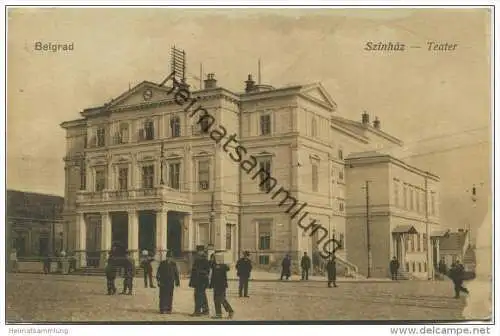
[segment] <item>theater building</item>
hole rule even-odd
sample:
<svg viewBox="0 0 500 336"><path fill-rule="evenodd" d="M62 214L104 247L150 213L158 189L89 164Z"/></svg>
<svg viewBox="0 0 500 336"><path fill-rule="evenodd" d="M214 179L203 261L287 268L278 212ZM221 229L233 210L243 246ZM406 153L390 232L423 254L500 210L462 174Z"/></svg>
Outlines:
<svg viewBox="0 0 500 336"><path fill-rule="evenodd" d="M305 250L311 254L315 249L314 239L302 231L285 211L278 198L272 199L266 189L266 171L300 204L307 202L307 212L340 241L345 238L345 186L344 157L355 152L402 145L401 141L382 131L378 120L370 124L368 114L364 113L360 122L341 118L342 112L320 83L279 88L256 84L249 75L239 93L218 86L214 74L209 74L202 89L190 91L196 102L181 104L174 97L174 88L144 81L104 105L81 111L81 118L65 122L60 125L67 131L65 218L70 228L68 240L79 254L81 266L102 263L104 254L114 241L126 245L137 260L139 249L155 250L160 258L163 250L170 249L181 261L194 251L198 245L213 245L216 250L227 250L228 262L234 261L240 251L249 250L256 267L278 267L284 254L290 253L296 261ZM205 108L215 121L206 132L198 118L188 111ZM222 127L226 130L226 137L218 142L214 141L213 131ZM251 158L255 163L255 168L248 172L241 168L242 162ZM239 145L244 147L244 159L235 161ZM349 265L342 250L338 257ZM232 133L238 142L227 142Z"/></svg>

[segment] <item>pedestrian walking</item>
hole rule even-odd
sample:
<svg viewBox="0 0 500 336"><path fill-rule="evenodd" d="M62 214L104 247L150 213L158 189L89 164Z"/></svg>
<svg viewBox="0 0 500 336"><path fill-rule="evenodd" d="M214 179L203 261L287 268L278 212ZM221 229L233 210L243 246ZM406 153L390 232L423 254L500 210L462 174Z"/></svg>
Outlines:
<svg viewBox="0 0 500 336"><path fill-rule="evenodd" d="M280 278L280 280L283 280L283 277L286 277L286 280L289 280L291 273L291 260L289 255L287 253L284 258L282 262L282 270Z"/></svg>
<svg viewBox="0 0 500 336"><path fill-rule="evenodd" d="M301 260L302 278L302 280L308 280L309 271L311 267L311 259L307 254L307 252L304 252L304 254Z"/></svg>
<svg viewBox="0 0 500 336"><path fill-rule="evenodd" d="M17 252L16 248L12 248L11 250L10 257L10 268L11 272L15 273L18 272L18 263Z"/></svg>
<svg viewBox="0 0 500 336"><path fill-rule="evenodd" d="M459 298L460 297L460 293L463 292L467 294L469 294L469 293L468 289L463 286L463 284L465 276L465 271L464 267L460 262L459 260L456 260L452 265L449 272L449 276L453 283L454 284L455 298Z"/></svg>
<svg viewBox="0 0 500 336"><path fill-rule="evenodd" d="M337 287L336 280L336 257L333 253L331 257L326 265L327 274L328 282L328 287L332 287L333 283L333 287Z"/></svg>
<svg viewBox="0 0 500 336"><path fill-rule="evenodd" d="M135 273L135 269L133 260L128 256L127 255L123 263L124 268L123 277L123 290L121 294L123 294L132 295L133 285L133 280Z"/></svg>
<svg viewBox="0 0 500 336"><path fill-rule="evenodd" d="M47 252L46 252L43 258L43 270L44 274L49 274L51 269L51 258L49 253Z"/></svg>
<svg viewBox="0 0 500 336"><path fill-rule="evenodd" d="M116 275L116 268L113 262L112 258L108 258L107 263L105 270L106 279L107 283L107 295L112 295L116 294L117 290L115 283Z"/></svg>
<svg viewBox="0 0 500 336"><path fill-rule="evenodd" d="M244 252L243 257L238 260L236 264L237 275L239 278L239 297L249 297L248 292L248 287L250 275L252 270L252 266L251 261L248 257L249 257L249 252Z"/></svg>
<svg viewBox="0 0 500 336"><path fill-rule="evenodd" d="M172 260L172 256L170 251L168 251L165 260L161 261L158 267L156 277L159 289L159 306L160 314L171 314L172 310L173 301L174 287L180 287L180 282L178 270L176 263Z"/></svg>
<svg viewBox="0 0 500 336"><path fill-rule="evenodd" d="M208 261L206 253L203 251L198 251L198 255L193 264L189 285L189 287L194 288L194 311L192 316L208 315L209 313L208 300L206 294L206 290L209 286L210 262Z"/></svg>
<svg viewBox="0 0 500 336"><path fill-rule="evenodd" d="M234 314L234 310L233 309L227 300L226 295L226 290L228 286L227 275L228 270L229 272L229 267L226 265L224 263L222 254L216 254L215 259L215 264L211 276L209 288L213 289L215 312L217 313L212 318L218 319L222 318L222 306L228 314L228 318L232 318Z"/></svg>
<svg viewBox="0 0 500 336"><path fill-rule="evenodd" d="M399 269L400 266L399 262L395 256L394 256L390 262L389 269L390 269L391 277L392 280L397 280L397 276Z"/></svg>
<svg viewBox="0 0 500 336"><path fill-rule="evenodd" d="M150 254L148 250L143 250L142 253L141 262L141 266L143 269L144 284L145 288L148 288L148 279L149 281L149 287L152 288L156 288L153 284L153 272L152 263L154 259Z"/></svg>

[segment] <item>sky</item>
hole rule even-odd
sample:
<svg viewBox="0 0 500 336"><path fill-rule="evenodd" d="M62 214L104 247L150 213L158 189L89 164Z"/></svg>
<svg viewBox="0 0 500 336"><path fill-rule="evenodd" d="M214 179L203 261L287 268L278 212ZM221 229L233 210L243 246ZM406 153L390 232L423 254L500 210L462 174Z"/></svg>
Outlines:
<svg viewBox="0 0 500 336"><path fill-rule="evenodd" d="M7 126L7 188L64 195L64 179L65 131L59 126L61 122L76 119L84 108L101 105L144 80L160 82L170 73L170 48L174 45L186 51L189 77L193 86L197 87L201 62L205 73L214 73L219 85L235 91L242 91L248 73L257 78L257 59L261 59L262 82L277 87L291 84L321 82L338 106L337 115L359 121L363 110L380 119L383 130L403 140L407 146L397 155L414 164L441 176L441 214L443 226L464 227L468 221L473 228L481 223L491 198L491 137L490 14L488 9L219 9L94 9L74 8L12 9L8 11ZM405 43L407 50L399 52L376 52L363 50L368 41ZM35 42L73 43L75 50L68 52L43 52L35 50ZM427 51L427 42L458 44L456 50L444 52ZM475 183L480 185L477 207L473 208L467 190Z"/></svg>

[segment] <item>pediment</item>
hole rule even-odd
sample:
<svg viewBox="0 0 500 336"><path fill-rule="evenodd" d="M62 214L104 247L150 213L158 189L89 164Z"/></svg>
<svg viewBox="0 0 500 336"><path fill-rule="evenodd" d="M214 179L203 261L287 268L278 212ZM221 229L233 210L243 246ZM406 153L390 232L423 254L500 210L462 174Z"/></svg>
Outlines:
<svg viewBox="0 0 500 336"><path fill-rule="evenodd" d="M338 107L326 90L320 83L317 83L306 86L301 89L301 94L309 99L327 107L334 110Z"/></svg>
<svg viewBox="0 0 500 336"><path fill-rule="evenodd" d="M144 81L127 91L115 98L107 104L107 109L113 109L122 107L139 105L157 102L166 100L169 95L170 88L165 86L160 87L160 86L152 82Z"/></svg>

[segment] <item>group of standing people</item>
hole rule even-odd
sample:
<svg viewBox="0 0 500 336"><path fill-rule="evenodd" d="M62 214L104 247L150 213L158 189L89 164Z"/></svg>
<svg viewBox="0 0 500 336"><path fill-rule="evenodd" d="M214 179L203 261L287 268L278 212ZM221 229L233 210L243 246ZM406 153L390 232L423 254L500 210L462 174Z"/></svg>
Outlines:
<svg viewBox="0 0 500 336"><path fill-rule="evenodd" d="M327 274L328 287L337 287L336 280L336 257L334 252L332 254L325 266ZM311 267L311 259L305 251L300 261L301 271L301 280L307 281L309 278L309 274ZM291 273L291 268L292 264L290 256L287 254L282 261L282 269L280 279L282 281L284 276L286 280L289 280Z"/></svg>

